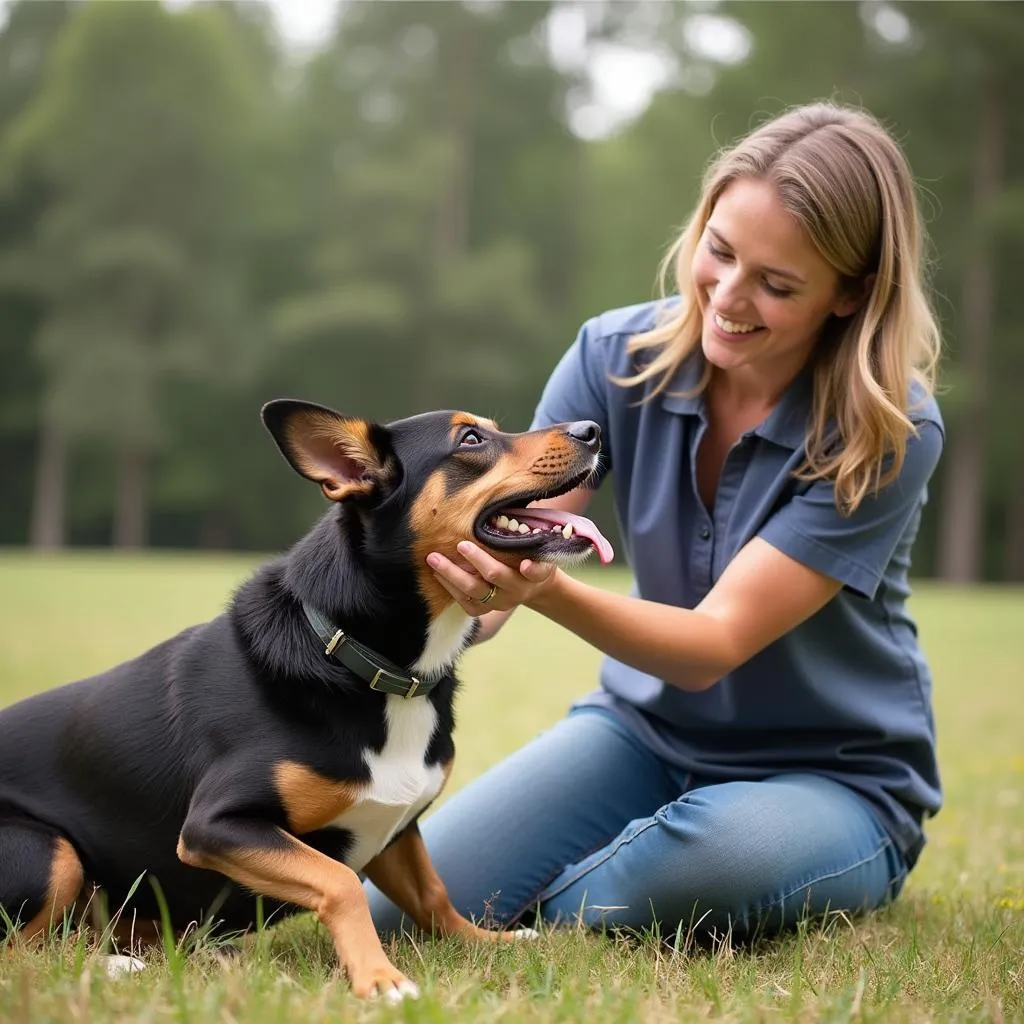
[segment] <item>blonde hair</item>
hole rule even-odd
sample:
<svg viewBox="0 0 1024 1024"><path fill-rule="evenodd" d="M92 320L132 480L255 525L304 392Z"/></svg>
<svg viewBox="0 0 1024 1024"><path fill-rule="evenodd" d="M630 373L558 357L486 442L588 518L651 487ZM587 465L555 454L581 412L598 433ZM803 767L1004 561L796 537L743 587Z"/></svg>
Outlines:
<svg viewBox="0 0 1024 1024"><path fill-rule="evenodd" d="M909 413L911 384L916 381L929 396L933 391L941 337L923 282L923 234L912 175L901 148L876 119L861 111L822 102L793 109L762 125L714 160L705 175L701 197L689 221L662 261L659 274L663 294L673 278L682 301L670 309L670 319L629 340L630 352L650 355L636 375L616 380L625 386L655 380L652 396L664 391L681 363L701 345L702 312L690 284L690 266L712 210L725 188L740 177L770 181L787 211L796 218L822 257L836 270L845 289L855 290L871 273L876 275L869 293L854 316L828 321L814 353L812 417L798 479L834 479L837 509L851 514L869 492L876 492L900 474L909 435L915 432ZM707 387L713 369L707 363L696 393Z"/></svg>

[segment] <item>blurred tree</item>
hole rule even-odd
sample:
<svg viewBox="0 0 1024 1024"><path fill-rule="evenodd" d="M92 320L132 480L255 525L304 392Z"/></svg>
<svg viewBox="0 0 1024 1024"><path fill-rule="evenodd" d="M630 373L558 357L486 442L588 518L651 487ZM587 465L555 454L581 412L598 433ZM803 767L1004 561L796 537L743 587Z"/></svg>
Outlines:
<svg viewBox="0 0 1024 1024"><path fill-rule="evenodd" d="M276 321L280 336L310 359L305 367L292 360L284 378L355 408L386 418L437 405L476 405L482 412L528 414L524 397L537 382L536 352L551 324L564 321L572 277L574 155L578 145L560 116L565 84L550 66L539 35L549 4L478 5L425 2L345 6L334 43L309 68L302 142L311 236L306 289L281 304Z"/></svg>
<svg viewBox="0 0 1024 1024"><path fill-rule="evenodd" d="M56 542L62 530L47 519L61 516L59 496L47 482L59 479L66 438L101 437L115 452L117 471L113 541L119 546L141 546L146 540L149 465L162 440L161 386L164 380L198 378L214 370L229 378L247 351L241 343L244 303L238 270L238 235L245 218L245 170L250 149L254 93L238 38L217 9L197 7L174 14L155 2L86 5L60 38L43 92L7 134L7 157L26 174L38 174L54 191L29 246L16 255L23 285L48 303L36 350L46 378L34 535L42 543Z"/></svg>
<svg viewBox="0 0 1024 1024"><path fill-rule="evenodd" d="M0 510L0 523L15 515L24 523L31 493L32 467L42 383L27 341L35 332L46 310L43 301L20 288L17 274L6 273L0 265L0 398L0 460L4 467L5 502ZM9 4L0 34L0 138L37 95L43 81L49 54L72 10L72 3L61 0L44 4L21 1ZM18 181L6 180L0 186L0 237L6 247L24 246L47 199L48 189L38 176L28 176ZM60 443L50 437L50 453L44 453L40 461L49 471L35 474L37 488L43 491L35 505L48 513L39 516L32 529L32 540L42 546L59 546L63 541L63 523L58 511L63 505L65 485ZM23 524L11 524L5 532L14 532L20 541L25 535Z"/></svg>
<svg viewBox="0 0 1024 1024"><path fill-rule="evenodd" d="M657 0L341 4L335 36L313 56L287 51L266 7L250 0L216 0L171 11L158 3L24 2L9 4L0 39L0 447L6 474L0 540L19 543L29 532L38 545L107 541L112 518L118 544L142 543L149 521L157 544L276 547L302 529L318 500L312 490L281 488L282 463L264 437L255 411L266 398L291 393L383 419L443 405L470 408L522 427L548 373L582 319L604 308L650 297L659 258L690 210L707 159L762 118L821 96L865 105L891 126L911 156L938 258L933 277L949 346L942 403L950 434L914 566L960 578L1024 578L1024 455L1017 412L1024 362L1016 331L1024 301L1014 275L1024 255L1024 112L1018 74L1024 6L988 2L668 3ZM642 117L603 138L595 98L608 87L594 69L617 65L630 53L660 85Z"/></svg>
<svg viewBox="0 0 1024 1024"><path fill-rule="evenodd" d="M304 157L297 143L305 105L301 81L305 65L281 46L269 8L255 0L219 0L214 4L238 42L247 64L251 134L247 141L234 259L245 303L243 350L227 375L218 369L163 384L165 439L154 466L155 542L178 546L273 548L289 541L309 520L303 489L281 490L281 473L286 471L257 418L261 402L281 393L278 368L296 355L294 349L278 352L277 335L269 327L278 304L301 288L311 239L307 196L303 193Z"/></svg>
<svg viewBox="0 0 1024 1024"><path fill-rule="evenodd" d="M1024 470L1015 436L1019 436L1012 396L1021 384L1020 367L1013 371L1018 317L1014 268L1024 256L1022 218L1004 218L1008 198L1021 183L1023 149L1013 143L1024 129L1018 72L1024 37L1024 7L985 1L968 4L912 3L863 5L866 19L880 29L887 59L870 105L906 126L906 146L924 191L925 208L933 211L931 228L937 251L935 279L947 350L940 398L947 424L947 445L936 485L937 572L946 579L967 583L986 576L1013 577L1008 526L1014 521L1012 473Z"/></svg>
<svg viewBox="0 0 1024 1024"><path fill-rule="evenodd" d="M948 426L948 448L935 483L917 563L919 570L937 564L944 577L969 581L985 575L1024 575L1024 502L1024 469L1013 397L1022 383L1015 326L1021 302L1011 276L1024 254L1024 209L1011 201L1021 188L1022 129L1016 70L1024 38L1024 6L994 3L762 3L746 1L706 7L694 4L663 5L657 17L632 18L632 35L643 47L671 46L676 65L673 81L638 122L620 136L591 147L593 177L604 196L633 185L641 199L628 207L629 232L595 223L598 242L587 249L595 259L585 276L595 293L613 286L618 234L630 249L667 242L695 196L696 172L717 147L739 137L762 118L819 97L864 105L891 126L906 148L922 188L923 206L938 256L934 277L948 350L941 399ZM628 258L624 263L616 296L643 285ZM799 60L793 60L795 37L802 41Z"/></svg>

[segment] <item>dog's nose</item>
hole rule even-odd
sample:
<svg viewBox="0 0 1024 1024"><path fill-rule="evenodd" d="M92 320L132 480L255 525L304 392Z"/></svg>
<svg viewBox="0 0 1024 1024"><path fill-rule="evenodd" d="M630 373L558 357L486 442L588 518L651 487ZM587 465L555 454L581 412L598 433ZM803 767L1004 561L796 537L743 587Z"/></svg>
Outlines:
<svg viewBox="0 0 1024 1024"><path fill-rule="evenodd" d="M594 421L578 421L568 425L567 432L573 438L581 442L590 450L597 451L600 447L601 434L599 426Z"/></svg>

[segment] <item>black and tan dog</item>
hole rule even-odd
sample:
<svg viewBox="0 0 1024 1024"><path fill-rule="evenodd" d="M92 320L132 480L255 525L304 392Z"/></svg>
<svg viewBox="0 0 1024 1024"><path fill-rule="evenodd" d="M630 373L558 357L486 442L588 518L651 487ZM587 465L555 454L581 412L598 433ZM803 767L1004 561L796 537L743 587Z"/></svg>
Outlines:
<svg viewBox="0 0 1024 1024"><path fill-rule="evenodd" d="M0 712L0 910L28 936L41 932L97 887L136 921L159 919L156 885L134 882L146 874L157 880L176 930L200 921L237 932L255 925L259 893L268 915L308 908L326 925L356 995L414 995L416 987L389 962L374 931L360 882L362 872L424 928L493 940L510 935L479 929L456 912L429 861L416 822L445 785L453 759L453 664L477 626L437 583L424 560L430 550L455 555L456 542L470 535L511 565L523 557L567 561L611 550L587 520L523 506L581 485L594 472L599 456L599 430L587 421L516 435L501 433L493 422L463 413L433 412L381 426L308 404L282 399L263 408L264 422L292 467L319 485L334 505L286 556L263 566L240 588L226 613L100 675L30 698Z"/></svg>

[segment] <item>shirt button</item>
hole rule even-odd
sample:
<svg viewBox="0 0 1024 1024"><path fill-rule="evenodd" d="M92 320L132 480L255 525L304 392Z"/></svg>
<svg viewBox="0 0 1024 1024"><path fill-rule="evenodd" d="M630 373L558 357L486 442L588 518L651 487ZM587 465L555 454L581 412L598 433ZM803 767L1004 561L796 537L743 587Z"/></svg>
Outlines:
<svg viewBox="0 0 1024 1024"><path fill-rule="evenodd" d="M699 530L699 535L702 540L708 540L711 536L711 531L709 527L705 525Z"/></svg>

